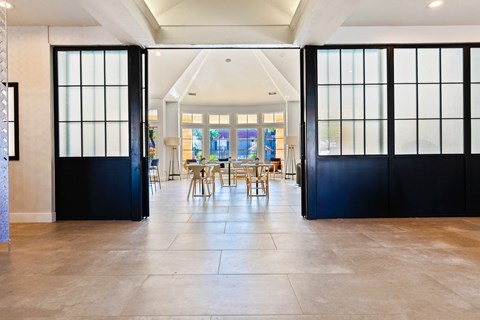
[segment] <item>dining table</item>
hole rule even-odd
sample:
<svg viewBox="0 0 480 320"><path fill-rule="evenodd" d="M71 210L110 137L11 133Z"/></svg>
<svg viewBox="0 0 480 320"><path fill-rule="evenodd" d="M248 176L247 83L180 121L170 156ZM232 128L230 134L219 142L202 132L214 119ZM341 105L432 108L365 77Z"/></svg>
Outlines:
<svg viewBox="0 0 480 320"><path fill-rule="evenodd" d="M235 187L237 186L237 182L235 178L234 180L232 177L233 172L232 167L232 165L236 164L240 164L243 162L232 160L228 161L219 161L220 164L225 164L223 165L227 167L228 181L227 179L228 183L225 183L225 182L221 185L224 187Z"/></svg>

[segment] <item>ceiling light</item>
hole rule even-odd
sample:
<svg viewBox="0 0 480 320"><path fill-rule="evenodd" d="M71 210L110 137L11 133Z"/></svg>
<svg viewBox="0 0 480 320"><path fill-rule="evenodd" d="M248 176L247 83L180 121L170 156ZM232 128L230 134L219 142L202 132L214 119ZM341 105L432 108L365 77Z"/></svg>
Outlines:
<svg viewBox="0 0 480 320"><path fill-rule="evenodd" d="M0 7L9 9L14 7L13 6L11 3L10 3L6 1L0 1Z"/></svg>
<svg viewBox="0 0 480 320"><path fill-rule="evenodd" d="M189 92L188 95L191 96L196 96L197 94L193 92Z"/></svg>
<svg viewBox="0 0 480 320"><path fill-rule="evenodd" d="M443 0L432 0L434 1L430 1L427 6L429 8L436 8L442 5L443 4Z"/></svg>
<svg viewBox="0 0 480 320"><path fill-rule="evenodd" d="M162 54L160 51L157 51L155 52L156 56L160 57Z"/></svg>
<svg viewBox="0 0 480 320"><path fill-rule="evenodd" d="M229 58L228 58L224 60L226 61L224 62L230 63L232 60Z"/></svg>
<svg viewBox="0 0 480 320"><path fill-rule="evenodd" d="M273 96L271 95L275 95L278 93L276 92L268 92L268 95Z"/></svg>

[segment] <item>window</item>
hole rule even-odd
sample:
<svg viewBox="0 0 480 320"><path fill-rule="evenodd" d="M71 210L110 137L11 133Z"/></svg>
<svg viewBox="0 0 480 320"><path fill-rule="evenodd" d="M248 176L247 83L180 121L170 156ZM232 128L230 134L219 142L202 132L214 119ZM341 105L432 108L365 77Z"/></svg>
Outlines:
<svg viewBox="0 0 480 320"><path fill-rule="evenodd" d="M203 130L200 128L182 128L182 161L189 159L195 159L199 158L204 155L202 152L203 148L202 144L203 138Z"/></svg>
<svg viewBox="0 0 480 320"><path fill-rule="evenodd" d="M238 159L253 159L257 157L258 141L258 134L257 129L247 128L249 129L237 129L237 155Z"/></svg>
<svg viewBox="0 0 480 320"><path fill-rule="evenodd" d="M274 113L264 113L263 116L263 123L284 123L284 113L282 112L276 112Z"/></svg>
<svg viewBox="0 0 480 320"><path fill-rule="evenodd" d="M264 160L271 160L271 158L284 158L284 145L285 145L284 141L285 137L283 128L268 128L264 130Z"/></svg>
<svg viewBox="0 0 480 320"><path fill-rule="evenodd" d="M190 113L182 113L182 123L189 124L199 124L203 123L203 116L202 114Z"/></svg>
<svg viewBox="0 0 480 320"><path fill-rule="evenodd" d="M471 152L476 154L480 154L480 48L472 48L471 51L471 116L472 120L471 121Z"/></svg>
<svg viewBox="0 0 480 320"><path fill-rule="evenodd" d="M387 83L386 60L386 49L343 49L341 50L319 50L317 55L318 59L318 143L319 155L360 155L387 154Z"/></svg>
<svg viewBox="0 0 480 320"><path fill-rule="evenodd" d="M237 123L240 124L257 124L257 114L238 114L237 117Z"/></svg>
<svg viewBox="0 0 480 320"><path fill-rule="evenodd" d="M9 143L9 160L19 160L19 136L18 107L18 83L13 83L11 82L7 84L8 88L8 121Z"/></svg>
<svg viewBox="0 0 480 320"><path fill-rule="evenodd" d="M230 119L229 115L209 115L209 124L228 124L230 123Z"/></svg>
<svg viewBox="0 0 480 320"><path fill-rule="evenodd" d="M395 86L395 154L455 154L464 152L463 126L463 48L403 48L394 50Z"/></svg>
<svg viewBox="0 0 480 320"><path fill-rule="evenodd" d="M129 134L128 123L129 119L128 82L128 62L126 50L99 50L95 51L58 51L58 115L59 153L61 157L129 156Z"/></svg>
<svg viewBox="0 0 480 320"><path fill-rule="evenodd" d="M209 129L210 143L210 156L211 160L216 160L230 157L229 156L230 148L230 129Z"/></svg>

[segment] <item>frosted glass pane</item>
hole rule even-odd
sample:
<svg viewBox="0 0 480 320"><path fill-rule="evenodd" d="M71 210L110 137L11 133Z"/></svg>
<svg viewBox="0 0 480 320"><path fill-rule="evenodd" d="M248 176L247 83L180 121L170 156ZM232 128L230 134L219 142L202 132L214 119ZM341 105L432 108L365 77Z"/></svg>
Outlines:
<svg viewBox="0 0 480 320"><path fill-rule="evenodd" d="M256 124L258 122L257 117L257 115L255 114L251 114L249 115L248 116L248 123L252 124Z"/></svg>
<svg viewBox="0 0 480 320"><path fill-rule="evenodd" d="M340 119L340 86L320 86L318 89L318 99L319 107L318 109L319 119L323 120L334 119Z"/></svg>
<svg viewBox="0 0 480 320"><path fill-rule="evenodd" d="M394 52L395 83L416 83L416 49L395 49Z"/></svg>
<svg viewBox="0 0 480 320"><path fill-rule="evenodd" d="M81 130L80 123L59 123L59 149L60 157L81 157Z"/></svg>
<svg viewBox="0 0 480 320"><path fill-rule="evenodd" d="M471 87L471 116L474 118L480 118L480 84L472 84Z"/></svg>
<svg viewBox="0 0 480 320"><path fill-rule="evenodd" d="M395 123L395 154L417 154L416 139L416 120L396 120Z"/></svg>
<svg viewBox="0 0 480 320"><path fill-rule="evenodd" d="M193 114L193 123L201 123L203 122L203 118L202 114Z"/></svg>
<svg viewBox="0 0 480 320"><path fill-rule="evenodd" d="M387 83L386 51L385 49L365 49L365 83Z"/></svg>
<svg viewBox="0 0 480 320"><path fill-rule="evenodd" d="M8 135L9 139L8 148L9 148L8 152L9 156L15 156L15 124L11 122L9 123L8 124Z"/></svg>
<svg viewBox="0 0 480 320"><path fill-rule="evenodd" d="M342 121L342 155L364 155L364 121Z"/></svg>
<svg viewBox="0 0 480 320"><path fill-rule="evenodd" d="M440 120L419 120L419 154L440 154Z"/></svg>
<svg viewBox="0 0 480 320"><path fill-rule="evenodd" d="M104 51L82 51L82 85L104 85Z"/></svg>
<svg viewBox="0 0 480 320"><path fill-rule="evenodd" d="M387 119L387 89L386 85L379 86L373 85L367 85L365 88L366 95L365 99L366 107L366 119Z"/></svg>
<svg viewBox="0 0 480 320"><path fill-rule="evenodd" d="M387 138L387 121L383 120L381 121L366 121L366 154L370 155L381 154L388 154L387 143L388 139Z"/></svg>
<svg viewBox="0 0 480 320"><path fill-rule="evenodd" d="M480 82L480 48L472 48L471 51L471 81L474 82Z"/></svg>
<svg viewBox="0 0 480 320"><path fill-rule="evenodd" d="M104 106L104 87L83 87L83 102L82 100L83 106L82 110L83 112L83 121L101 120L105 120L104 115L105 111Z"/></svg>
<svg viewBox="0 0 480 320"><path fill-rule="evenodd" d="M480 152L480 120L476 119L474 119L473 121L472 119L471 127L472 153L479 154Z"/></svg>
<svg viewBox="0 0 480 320"><path fill-rule="evenodd" d="M128 72L127 51L105 51L106 69L106 85L128 85Z"/></svg>
<svg viewBox="0 0 480 320"><path fill-rule="evenodd" d="M128 120L128 92L127 87L106 87L106 102L107 120Z"/></svg>
<svg viewBox="0 0 480 320"><path fill-rule="evenodd" d="M58 53L58 85L80 85L80 51L63 51Z"/></svg>
<svg viewBox="0 0 480 320"><path fill-rule="evenodd" d="M400 118L416 118L416 85L395 85L395 118L399 119Z"/></svg>
<svg viewBox="0 0 480 320"><path fill-rule="evenodd" d="M107 156L129 156L129 144L128 123L110 122L107 125Z"/></svg>
<svg viewBox="0 0 480 320"><path fill-rule="evenodd" d="M442 120L442 154L463 154L464 150L463 129L463 120Z"/></svg>
<svg viewBox="0 0 480 320"><path fill-rule="evenodd" d="M83 156L105 156L105 123L83 122Z"/></svg>
<svg viewBox="0 0 480 320"><path fill-rule="evenodd" d="M58 87L58 103L59 121L81 121L80 113L81 115L80 102L80 87Z"/></svg>
<svg viewBox="0 0 480 320"><path fill-rule="evenodd" d="M340 121L319 121L318 123L319 133L318 131L319 151L319 155L340 155Z"/></svg>
<svg viewBox="0 0 480 320"><path fill-rule="evenodd" d="M442 110L443 118L463 118L463 107L464 109L463 102L463 84L443 84L442 87Z"/></svg>
<svg viewBox="0 0 480 320"><path fill-rule="evenodd" d="M418 83L426 83L439 82L440 78L439 74L440 66L439 49L418 49Z"/></svg>
<svg viewBox="0 0 480 320"><path fill-rule="evenodd" d="M247 122L247 115L239 115L237 116L238 118L237 123L240 124L246 124Z"/></svg>
<svg viewBox="0 0 480 320"><path fill-rule="evenodd" d="M441 49L442 59L442 82L463 82L463 49L451 48L453 49Z"/></svg>
<svg viewBox="0 0 480 320"><path fill-rule="evenodd" d="M317 72L318 84L340 84L340 50L319 50L317 54L317 66L318 70Z"/></svg>
<svg viewBox="0 0 480 320"><path fill-rule="evenodd" d="M14 91L15 91L13 87L9 87L8 90L8 121L14 121L15 117L15 107L14 109L15 103L15 98Z"/></svg>
<svg viewBox="0 0 480 320"><path fill-rule="evenodd" d="M342 109L343 107L342 116L343 119L364 119L364 105L363 86L356 85L354 86L346 85L348 86L342 86Z"/></svg>
<svg viewBox="0 0 480 320"><path fill-rule="evenodd" d="M223 124L228 124L230 123L229 116L230 115L220 115L220 123Z"/></svg>
<svg viewBox="0 0 480 320"><path fill-rule="evenodd" d="M341 50L341 58L342 80L341 78L343 84L360 84L364 82L363 67L363 50L359 49L360 50Z"/></svg>
<svg viewBox="0 0 480 320"><path fill-rule="evenodd" d="M419 118L440 118L440 85L436 84L431 85L430 84L426 85L418 85L418 108Z"/></svg>

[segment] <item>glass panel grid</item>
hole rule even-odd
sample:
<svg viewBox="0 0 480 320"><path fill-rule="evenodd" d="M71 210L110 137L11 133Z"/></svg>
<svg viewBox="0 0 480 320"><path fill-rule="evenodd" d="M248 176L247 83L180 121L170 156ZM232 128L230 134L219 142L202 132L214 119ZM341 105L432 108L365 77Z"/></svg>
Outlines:
<svg viewBox="0 0 480 320"><path fill-rule="evenodd" d="M210 160L216 160L226 158L228 158L230 154L230 129L209 129L210 154Z"/></svg>
<svg viewBox="0 0 480 320"><path fill-rule="evenodd" d="M128 55L126 50L95 50L75 51L58 51L58 85L59 153L60 157L80 157L129 156L128 95Z"/></svg>
<svg viewBox="0 0 480 320"><path fill-rule="evenodd" d="M203 130L200 128L182 128L182 161L184 162L188 159L197 159L203 157Z"/></svg>
<svg viewBox="0 0 480 320"><path fill-rule="evenodd" d="M319 60L318 69L318 145L319 155L360 155L387 154L387 131L386 127L387 111L387 49L342 49L340 50L319 50L317 56Z"/></svg>
<svg viewBox="0 0 480 320"><path fill-rule="evenodd" d="M264 159L269 161L273 158L279 158L284 159L285 146L284 148L285 142L285 132L284 128L265 128L264 131Z"/></svg>
<svg viewBox="0 0 480 320"><path fill-rule="evenodd" d="M471 112L471 154L480 154L480 48L472 48L471 51Z"/></svg>
<svg viewBox="0 0 480 320"><path fill-rule="evenodd" d="M394 53L394 59L395 81L394 85L395 95L394 103L395 127L395 154L426 154L463 153L463 129L458 129L463 127L463 48L395 48ZM455 123L458 127L454 128Z"/></svg>

